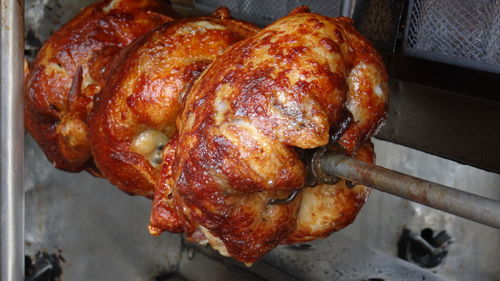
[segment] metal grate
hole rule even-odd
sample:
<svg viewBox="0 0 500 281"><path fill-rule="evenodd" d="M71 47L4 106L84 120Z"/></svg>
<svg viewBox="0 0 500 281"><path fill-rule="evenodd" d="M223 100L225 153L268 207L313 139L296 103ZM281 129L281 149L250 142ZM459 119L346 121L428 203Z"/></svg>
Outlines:
<svg viewBox="0 0 500 281"><path fill-rule="evenodd" d="M406 29L404 50L407 54L447 63L496 72L500 72L500 0L452 0L448 1L436 0L412 0L410 4L408 28Z"/></svg>
<svg viewBox="0 0 500 281"><path fill-rule="evenodd" d="M221 6L225 6L229 8L233 16L240 19L247 20L260 25L266 25L271 23L277 19L286 15L297 6L306 5L313 11L328 16L334 17L341 16L342 0L324 0L320 1L310 0L276 0L272 1L260 0L195 0L194 3L197 8L206 11L211 11L216 8Z"/></svg>

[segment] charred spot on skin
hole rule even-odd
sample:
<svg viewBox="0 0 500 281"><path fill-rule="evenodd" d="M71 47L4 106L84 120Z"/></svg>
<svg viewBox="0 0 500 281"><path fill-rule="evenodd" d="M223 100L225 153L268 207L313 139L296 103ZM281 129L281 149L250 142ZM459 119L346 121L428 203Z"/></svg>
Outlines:
<svg viewBox="0 0 500 281"><path fill-rule="evenodd" d="M339 43L343 43L344 42L344 38L342 33L339 29L335 29L334 34L335 32L335 36L337 40Z"/></svg>
<svg viewBox="0 0 500 281"><path fill-rule="evenodd" d="M344 134L351 124L353 122L354 118L352 114L349 110L345 109L344 109L341 114L342 114L339 122L336 122L330 129L330 140L328 146L329 150L332 151L337 151L338 149L338 141ZM341 151L339 152L343 152L345 151Z"/></svg>
<svg viewBox="0 0 500 281"><path fill-rule="evenodd" d="M328 38L324 38L320 40L320 44L326 48L329 52L334 53L338 53L340 52L340 48L339 47L332 39Z"/></svg>
<svg viewBox="0 0 500 281"><path fill-rule="evenodd" d="M215 10L213 15L218 18L222 19L229 18L231 17L230 12L230 10L226 7L220 7Z"/></svg>
<svg viewBox="0 0 500 281"><path fill-rule="evenodd" d="M58 113L62 111L55 105L53 104L50 104L49 107L49 109Z"/></svg>
<svg viewBox="0 0 500 281"><path fill-rule="evenodd" d="M316 18L311 18L307 20L307 22L312 24L314 29L319 29L324 27L324 25L321 21Z"/></svg>

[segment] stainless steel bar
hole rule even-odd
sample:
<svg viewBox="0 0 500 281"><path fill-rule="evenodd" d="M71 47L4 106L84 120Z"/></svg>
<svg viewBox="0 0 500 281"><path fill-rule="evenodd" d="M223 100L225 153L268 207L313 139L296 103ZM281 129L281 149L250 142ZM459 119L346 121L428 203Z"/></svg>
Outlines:
<svg viewBox="0 0 500 281"><path fill-rule="evenodd" d="M337 176L361 184L434 208L471 220L500 229L500 202L439 184L394 171L381 167L368 164L342 155L334 154L328 154L322 158L320 164L322 169L329 174Z"/></svg>
<svg viewBox="0 0 500 281"><path fill-rule="evenodd" d="M23 12L24 0L1 0L0 12L1 16L0 49L0 88L1 92L0 105L0 137L1 141L0 154L1 167L0 172L1 195L0 199L1 219L0 229L1 235L0 241L1 261L0 279L4 281L16 281L23 280L24 272L24 201L23 178L24 136L23 107L23 83L24 21Z"/></svg>

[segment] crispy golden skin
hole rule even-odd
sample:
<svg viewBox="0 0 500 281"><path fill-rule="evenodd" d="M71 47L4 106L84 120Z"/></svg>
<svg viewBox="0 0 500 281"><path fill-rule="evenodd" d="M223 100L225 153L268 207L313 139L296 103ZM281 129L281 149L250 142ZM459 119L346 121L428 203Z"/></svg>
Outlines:
<svg viewBox="0 0 500 281"><path fill-rule="evenodd" d="M251 37L236 44L216 59L194 84L187 96L185 107L178 122L179 135L175 157L164 159L172 165L163 171L158 190L163 190L163 196L154 200L161 200L170 212L170 227L184 230L190 239L201 243L207 242L222 253L244 262L253 262L279 244L306 241L326 236L350 223L363 204L368 192L366 188L359 186L349 190L342 181L335 185L323 185L305 189L292 203L285 205L268 205L270 199L286 197L291 191L303 187L307 174L305 166L297 151L325 146L333 135L341 133L334 141L348 154L368 162L374 161L373 148L368 139L385 117L388 98L387 75L380 57L370 44L354 28L349 18L330 18L311 13L306 9L300 8ZM344 130L329 132L345 121L345 111L350 112L353 119ZM157 234L162 230L153 227L150 232Z"/></svg>
<svg viewBox="0 0 500 281"><path fill-rule="evenodd" d="M95 161L101 172L114 184L127 193L152 197L159 174L163 151L169 151L165 147L176 131L175 122L180 110L184 93L189 89L193 81L215 58L231 45L257 32L257 28L247 23L230 19L228 8L218 9L214 16L180 20L163 25L134 42L122 52L113 69L110 80L100 94L96 96L89 123L91 146Z"/></svg>
<svg viewBox="0 0 500 281"><path fill-rule="evenodd" d="M47 40L37 56L26 79L25 96L25 126L39 144L50 161L58 168L69 171L76 172L86 169L93 173L96 173L91 157L86 124L87 115L92 107L93 96L103 87L108 67L117 53L135 39L161 24L172 20L168 15L174 13L164 0L108 0L91 5L84 9L75 17Z"/></svg>

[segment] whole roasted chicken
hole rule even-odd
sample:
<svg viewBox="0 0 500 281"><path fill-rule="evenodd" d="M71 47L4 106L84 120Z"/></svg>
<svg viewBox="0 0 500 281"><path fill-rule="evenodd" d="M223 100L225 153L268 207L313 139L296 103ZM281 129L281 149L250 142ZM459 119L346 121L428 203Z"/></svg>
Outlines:
<svg viewBox="0 0 500 281"><path fill-rule="evenodd" d="M172 152L166 153L159 184L157 188L150 232L157 234L164 230L186 232L188 238L199 243L209 243L221 253L250 264L279 244L307 241L327 236L351 223L370 192L367 187L349 184L342 180L335 184L320 184L309 181L308 154L331 150L371 163L374 159L373 148L369 138L385 118L388 98L387 75L381 59L370 43L357 32L348 18L331 18L312 13L305 8L298 9L249 38L237 43L215 59L196 81L187 95L183 111L177 122L178 135L170 140ZM302 190L294 200L288 200L287 204L275 204L276 200L285 198Z"/></svg>
<svg viewBox="0 0 500 281"><path fill-rule="evenodd" d="M100 91L106 81L108 67L118 52L137 38L163 23L174 20L167 15L173 15L173 11L163 0L106 0L92 5L82 10L78 15L49 37L38 54L26 78L25 97L25 124L27 129L39 144L47 157L57 168L69 171L76 172L86 169L92 173L98 174L93 163L89 144L86 119L93 105L93 96Z"/></svg>
<svg viewBox="0 0 500 281"><path fill-rule="evenodd" d="M162 155L169 152L173 142L168 142L176 133L176 122L184 96L200 73L219 55L231 45L256 33L258 29L251 24L231 19L227 7L216 10L214 16L179 20L165 24L137 40L121 52L112 69L111 77L101 93L96 96L90 119L88 123L92 150L96 164L107 179L124 191L131 194L153 197L154 189L159 177L159 169L163 161Z"/></svg>

